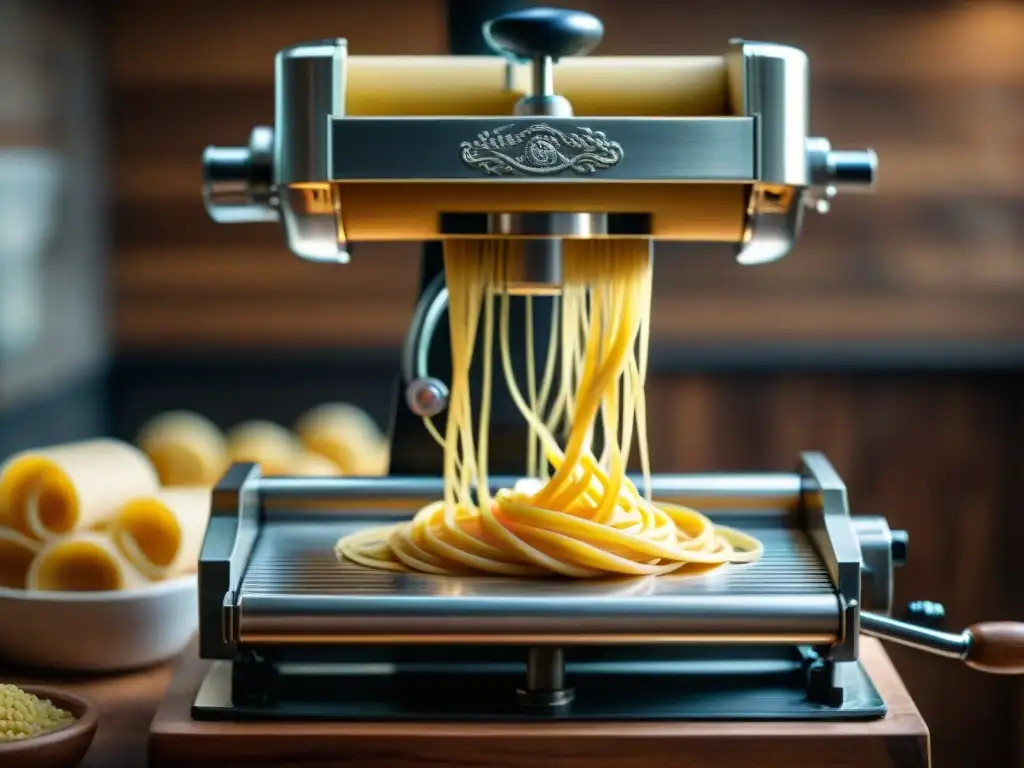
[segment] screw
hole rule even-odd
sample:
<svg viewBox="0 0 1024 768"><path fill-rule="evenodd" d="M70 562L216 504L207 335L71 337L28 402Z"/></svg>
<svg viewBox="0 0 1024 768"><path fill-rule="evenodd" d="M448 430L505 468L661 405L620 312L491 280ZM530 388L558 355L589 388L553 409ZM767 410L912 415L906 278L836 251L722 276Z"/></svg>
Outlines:
<svg viewBox="0 0 1024 768"><path fill-rule="evenodd" d="M447 387L440 381L430 377L412 381L406 391L406 402L410 409L417 415L424 417L432 417L442 412L447 407L448 392Z"/></svg>

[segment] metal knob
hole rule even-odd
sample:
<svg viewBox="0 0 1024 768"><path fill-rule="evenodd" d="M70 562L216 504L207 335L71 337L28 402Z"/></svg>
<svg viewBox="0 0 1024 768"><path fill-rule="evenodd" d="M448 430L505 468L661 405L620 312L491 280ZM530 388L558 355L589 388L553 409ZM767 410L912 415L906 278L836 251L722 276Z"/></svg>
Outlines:
<svg viewBox="0 0 1024 768"><path fill-rule="evenodd" d="M806 140L806 146L811 188L806 198L807 203L821 213L827 213L830 208L830 202L839 191L856 192L869 192L873 190L877 180L878 160L876 153L872 149L856 150L834 150L827 138L813 137Z"/></svg>
<svg viewBox="0 0 1024 768"><path fill-rule="evenodd" d="M585 55L598 45L603 37L603 25L600 20L588 13L550 8L530 8L493 19L484 25L483 34L489 46L497 53L514 60L532 61L532 92L517 103L515 110L516 115L541 115L567 118L574 113L568 100L554 93L553 64L563 57Z"/></svg>
<svg viewBox="0 0 1024 768"><path fill-rule="evenodd" d="M273 129L265 126L252 129L248 147L224 147L210 146L205 149L202 157L203 175L203 198L208 215L217 223L253 223L278 221L280 217L276 192L273 183Z"/></svg>
<svg viewBox="0 0 1024 768"><path fill-rule="evenodd" d="M600 43L603 37L603 23L593 15L583 12L550 8L530 8L501 16L484 24L484 36L489 45L498 52L511 58L522 60L533 60L543 56L556 62L563 57L585 55Z"/></svg>
<svg viewBox="0 0 1024 768"><path fill-rule="evenodd" d="M827 183L840 189L871 189L875 184L878 164L877 155L872 149L864 150L832 150L827 155L824 169L824 175Z"/></svg>
<svg viewBox="0 0 1024 768"><path fill-rule="evenodd" d="M415 379L407 386L405 394L407 404L411 411L421 417L430 418L443 412L447 406L449 394L447 386L439 380L430 376Z"/></svg>

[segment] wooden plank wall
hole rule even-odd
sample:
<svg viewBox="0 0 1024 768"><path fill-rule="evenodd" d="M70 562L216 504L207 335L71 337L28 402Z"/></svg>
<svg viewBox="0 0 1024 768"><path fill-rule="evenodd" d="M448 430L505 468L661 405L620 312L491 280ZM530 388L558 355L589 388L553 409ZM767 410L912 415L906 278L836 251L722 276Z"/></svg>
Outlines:
<svg viewBox="0 0 1024 768"><path fill-rule="evenodd" d="M766 373L661 376L650 385L652 423L672 426L653 430L651 451L660 470L714 471L758 467L786 468L789 458L810 447L824 451L848 485L851 510L856 514L883 514L894 528L910 531L910 563L895 574L897 611L914 599L933 599L946 606L950 631L990 617L1024 621L1024 603L1018 585L1024 584L1024 565L1017 551L1024 534L1018 491L1024 459L1024 375L985 377L974 374L934 376L873 373L804 374ZM960 665L890 645L888 649L930 727L935 768L1024 766L1024 680L979 675Z"/></svg>
<svg viewBox="0 0 1024 768"><path fill-rule="evenodd" d="M812 126L839 146L876 148L883 162L879 190L871 197L845 197L826 218L811 219L796 253L770 268L740 269L718 248L665 249L658 263L657 330L659 340L1015 340L1024 332L1024 188L1019 177L1024 145L1024 12L1020 3L813 3L808 0L711 4L582 0L572 5L599 13L607 25L604 53L716 53L732 35L792 43L809 51L814 74ZM107 32L115 248L113 260L114 332L121 352L154 359L173 350L372 347L397 344L408 322L416 277L415 253L404 247L360 248L349 267L312 266L288 255L275 227L220 227L206 220L199 196L199 155L207 143L239 144L252 126L272 120L272 53L300 39L342 34L357 53L438 53L446 46L441 0L389 0L386 11L363 3L321 0L179 3L109 2ZM884 514L912 532L911 565L897 576L899 600L926 598L944 600L954 625L990 618L1024 618L1024 567L1013 546L1023 535L1015 478L1024 466L1024 382L1019 375L789 374L769 371L755 374L662 375L651 386L651 413L664 428L653 430L658 468L689 471L789 467L799 449L825 449L849 484L856 511ZM954 664L897 649L892 652L932 728L936 767L1024 765L1024 690L1018 680L982 677ZM176 376L132 374L126 380L136 412L207 403L218 419L263 415L288 420L318 397L303 380L304 403L282 397L278 379L234 372L219 384L179 368Z"/></svg>
<svg viewBox="0 0 1024 768"><path fill-rule="evenodd" d="M617 0L577 2L606 21L605 54L718 53L731 36L782 41L805 48L812 60L812 128L841 147L875 147L882 160L878 193L841 198L826 217L810 216L802 242L790 257L770 267L740 269L722 247L663 248L654 310L660 339L734 340L739 339L1014 338L1024 331L1024 217L1019 162L1024 150L1024 15L1019 4L869 3L735 2L725 11L685 2L632 4ZM275 226L219 226L206 219L199 196L200 154L205 144L243 144L252 125L272 122L272 57L278 47L331 33L348 37L353 53L443 53L446 42L441 0L392 0L387 14L368 12L364 3L312 0L291 2L209 0L203 3L111 3L108 33L116 250L114 273L116 339L125 347L278 344L289 346L368 345L397 342L408 320L416 269L410 247L361 247L348 267L307 264L289 255Z"/></svg>

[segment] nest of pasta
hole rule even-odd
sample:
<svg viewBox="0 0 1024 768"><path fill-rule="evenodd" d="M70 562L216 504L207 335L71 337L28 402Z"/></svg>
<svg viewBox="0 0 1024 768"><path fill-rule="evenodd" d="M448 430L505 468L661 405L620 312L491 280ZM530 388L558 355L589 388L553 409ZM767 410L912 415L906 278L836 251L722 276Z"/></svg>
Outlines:
<svg viewBox="0 0 1024 768"><path fill-rule="evenodd" d="M451 391L443 435L428 418L423 424L445 449L444 498L421 509L409 523L355 532L336 543L337 556L368 567L444 575L481 573L511 576L559 575L564 577L649 576L699 572L731 563L753 562L764 552L760 542L745 533L715 524L697 510L652 499L645 396L651 313L651 252L646 240L565 241L563 248L563 289L539 385L529 354L525 395L513 370L509 345L509 295L500 288L519 254L513 241L451 241L444 246L452 356ZM530 430L527 460L530 479L491 495L488 476L488 436L495 323L498 329L500 366L513 399ZM475 424L468 377L479 331L484 381ZM636 440L644 482L641 490L627 477L627 459ZM527 298L527 346L533 348L531 299ZM598 427L604 440L599 456L593 448Z"/></svg>

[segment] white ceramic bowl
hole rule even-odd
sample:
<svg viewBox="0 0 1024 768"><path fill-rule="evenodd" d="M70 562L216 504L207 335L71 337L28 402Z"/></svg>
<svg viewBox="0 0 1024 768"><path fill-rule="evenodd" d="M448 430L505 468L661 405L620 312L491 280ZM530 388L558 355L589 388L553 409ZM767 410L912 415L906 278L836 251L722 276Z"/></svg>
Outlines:
<svg viewBox="0 0 1024 768"><path fill-rule="evenodd" d="M109 672L143 668L170 659L182 651L196 632L198 623L197 576L190 575L138 589L106 592L31 592L0 588L0 661L18 665L95 672Z"/></svg>

